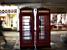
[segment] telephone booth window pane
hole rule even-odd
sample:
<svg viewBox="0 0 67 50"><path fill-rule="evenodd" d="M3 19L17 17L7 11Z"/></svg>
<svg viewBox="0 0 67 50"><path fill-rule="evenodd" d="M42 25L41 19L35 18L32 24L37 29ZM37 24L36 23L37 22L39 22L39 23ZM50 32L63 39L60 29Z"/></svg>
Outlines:
<svg viewBox="0 0 67 50"><path fill-rule="evenodd" d="M40 35L38 36L45 35L44 32L42 32L38 34Z"/></svg>
<svg viewBox="0 0 67 50"><path fill-rule="evenodd" d="M27 23L25 22L29 23L30 21L30 16L23 16L22 20L23 19L24 20L21 22Z"/></svg>
<svg viewBox="0 0 67 50"><path fill-rule="evenodd" d="M29 22L29 19L23 19L23 22Z"/></svg>
<svg viewBox="0 0 67 50"><path fill-rule="evenodd" d="M39 21L40 24L39 25L40 31L39 35L39 39L45 39L44 27L44 16L39 16L40 23Z"/></svg>
<svg viewBox="0 0 67 50"><path fill-rule="evenodd" d="M39 39L45 39L45 37L43 36L39 36Z"/></svg>
<svg viewBox="0 0 67 50"><path fill-rule="evenodd" d="M30 31L25 31L23 35L26 36L31 36Z"/></svg>
<svg viewBox="0 0 67 50"><path fill-rule="evenodd" d="M23 29L23 31L30 31L30 29Z"/></svg>
<svg viewBox="0 0 67 50"><path fill-rule="evenodd" d="M26 29L30 29L30 26L23 26L24 30L26 27Z"/></svg>
<svg viewBox="0 0 67 50"><path fill-rule="evenodd" d="M26 16L22 18L24 19L28 19L29 18L30 20L30 16Z"/></svg>
<svg viewBox="0 0 67 50"><path fill-rule="evenodd" d="M23 39L26 40L31 40L31 37L27 36L24 36Z"/></svg>
<svg viewBox="0 0 67 50"><path fill-rule="evenodd" d="M23 18L22 23L23 21L22 25L23 37L24 40L31 40L32 36L31 38L30 26L30 16L24 16L23 15L22 20Z"/></svg>
<svg viewBox="0 0 67 50"><path fill-rule="evenodd" d="M44 26L39 26L40 30L40 31L44 31Z"/></svg>
<svg viewBox="0 0 67 50"><path fill-rule="evenodd" d="M28 21L27 23L25 22L24 22L23 25L29 25Z"/></svg>

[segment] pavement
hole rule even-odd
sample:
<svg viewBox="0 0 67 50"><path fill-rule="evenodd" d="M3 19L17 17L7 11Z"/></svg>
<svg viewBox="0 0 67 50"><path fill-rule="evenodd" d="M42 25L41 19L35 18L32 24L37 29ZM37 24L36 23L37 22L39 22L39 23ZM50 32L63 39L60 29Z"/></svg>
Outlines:
<svg viewBox="0 0 67 50"><path fill-rule="evenodd" d="M63 44L62 40L63 42L62 37L66 35L67 35L67 31L51 31L51 48L38 49L33 49L36 50L67 50L67 46ZM1 45L5 48L0 47L1 49L2 50L20 50L20 46L18 40L19 42L19 32L11 31L4 31L3 33L5 37L5 39L6 39L8 43L4 45ZM0 41L1 41L1 40L0 39Z"/></svg>
<svg viewBox="0 0 67 50"><path fill-rule="evenodd" d="M19 40L19 32L11 31L4 31L3 34L4 34L6 41L7 39L7 44L3 45L3 48L1 49L10 50L14 50L16 48L17 49L18 47L18 50L20 49Z"/></svg>

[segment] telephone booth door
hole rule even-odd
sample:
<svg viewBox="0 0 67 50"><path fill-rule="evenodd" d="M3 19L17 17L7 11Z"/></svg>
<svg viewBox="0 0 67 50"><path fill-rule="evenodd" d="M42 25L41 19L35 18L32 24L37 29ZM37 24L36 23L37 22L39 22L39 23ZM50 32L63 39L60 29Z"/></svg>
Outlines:
<svg viewBox="0 0 67 50"><path fill-rule="evenodd" d="M20 34L20 47L24 48L25 47L33 47L34 45L34 23L33 10L32 8L26 8L28 7L20 9L19 24Z"/></svg>
<svg viewBox="0 0 67 50"><path fill-rule="evenodd" d="M49 9L42 8L38 8L37 11L36 24L37 29L36 27L37 30L36 31L36 47L50 47L50 13Z"/></svg>

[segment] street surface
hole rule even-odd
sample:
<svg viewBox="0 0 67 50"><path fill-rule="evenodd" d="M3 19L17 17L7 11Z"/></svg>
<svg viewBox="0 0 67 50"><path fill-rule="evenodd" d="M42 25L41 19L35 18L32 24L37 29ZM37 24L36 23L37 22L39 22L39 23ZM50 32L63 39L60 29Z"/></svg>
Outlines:
<svg viewBox="0 0 67 50"><path fill-rule="evenodd" d="M19 39L19 32L11 31L6 31L2 33L4 34L6 41L7 39L8 44L5 44L3 49L2 45L0 48L4 50L4 49L7 50L20 50ZM60 48L58 49L61 50L61 48L64 49L66 49L64 45L62 43L62 37L66 35L67 35L67 31L51 31L51 47L52 49L50 50L54 49L55 50L55 49L59 50L56 48ZM46 50L48 50L50 49L48 47ZM44 47L44 49L42 50L44 50L46 49ZM1 41L1 40L0 39L0 41Z"/></svg>

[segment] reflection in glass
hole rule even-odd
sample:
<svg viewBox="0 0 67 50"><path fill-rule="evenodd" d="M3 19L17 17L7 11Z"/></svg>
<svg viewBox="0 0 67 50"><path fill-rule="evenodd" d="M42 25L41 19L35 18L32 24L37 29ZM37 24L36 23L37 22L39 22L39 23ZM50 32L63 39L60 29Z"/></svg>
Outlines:
<svg viewBox="0 0 67 50"><path fill-rule="evenodd" d="M67 30L67 25L66 27L67 23L67 17L66 13L55 13L51 14L51 20L50 18L51 22L51 26L52 26L51 30Z"/></svg>
<svg viewBox="0 0 67 50"><path fill-rule="evenodd" d="M31 40L31 37L29 36L24 36L23 39L26 40Z"/></svg>
<svg viewBox="0 0 67 50"><path fill-rule="evenodd" d="M23 31L30 31L30 29L25 29L27 28L23 29Z"/></svg>
<svg viewBox="0 0 67 50"><path fill-rule="evenodd" d="M23 30L25 31L29 30L27 31L30 31L30 26L28 24L27 26L23 26Z"/></svg>
<svg viewBox="0 0 67 50"><path fill-rule="evenodd" d="M23 16L22 19L23 19L22 22L30 22L30 16Z"/></svg>
<svg viewBox="0 0 67 50"><path fill-rule="evenodd" d="M57 14L51 14L51 23L55 23L53 24L57 23Z"/></svg>
<svg viewBox="0 0 67 50"><path fill-rule="evenodd" d="M29 19L25 19L25 20L22 21L24 22L30 22L30 20Z"/></svg>
<svg viewBox="0 0 67 50"><path fill-rule="evenodd" d="M23 25L29 25L29 23L28 22L24 22Z"/></svg>
<svg viewBox="0 0 67 50"><path fill-rule="evenodd" d="M23 36L31 36L30 31L25 31Z"/></svg>
<svg viewBox="0 0 67 50"><path fill-rule="evenodd" d="M44 34L45 36L44 31L44 16L39 16L40 23L39 28L40 28L39 39L44 39Z"/></svg>
<svg viewBox="0 0 67 50"><path fill-rule="evenodd" d="M23 28L27 28L30 29L30 26L23 26Z"/></svg>
<svg viewBox="0 0 67 50"><path fill-rule="evenodd" d="M45 39L45 37L43 36L39 36L39 39Z"/></svg>
<svg viewBox="0 0 67 50"><path fill-rule="evenodd" d="M44 33L44 31L42 31L38 34L42 35L46 35Z"/></svg>
<svg viewBox="0 0 67 50"><path fill-rule="evenodd" d="M30 16L23 16L22 19L23 17L22 23L23 21L22 25L23 37L24 40L29 40L33 37L31 37L30 26Z"/></svg>
<svg viewBox="0 0 67 50"><path fill-rule="evenodd" d="M29 18L30 20L30 16L23 16L23 19L28 19Z"/></svg>

